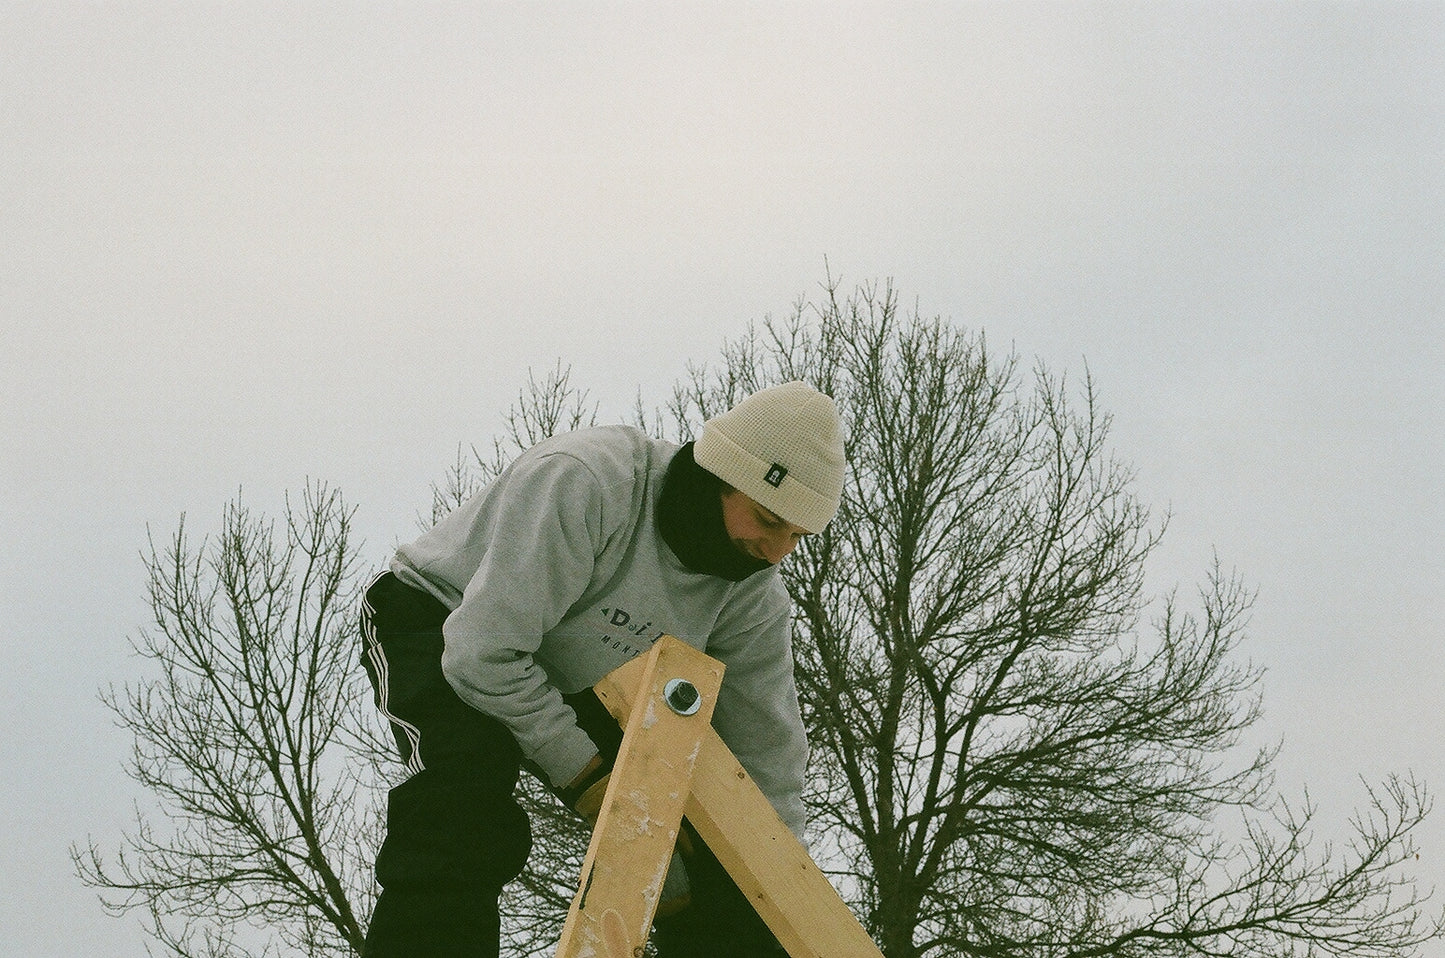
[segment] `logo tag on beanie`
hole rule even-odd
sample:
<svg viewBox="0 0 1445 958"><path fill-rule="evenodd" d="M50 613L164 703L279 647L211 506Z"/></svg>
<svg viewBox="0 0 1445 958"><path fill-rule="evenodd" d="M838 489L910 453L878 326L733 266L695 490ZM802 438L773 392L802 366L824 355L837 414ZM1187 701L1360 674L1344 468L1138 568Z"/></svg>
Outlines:
<svg viewBox="0 0 1445 958"><path fill-rule="evenodd" d="M779 487L781 483L788 473L788 469L777 463L773 463L763 480L775 488Z"/></svg>

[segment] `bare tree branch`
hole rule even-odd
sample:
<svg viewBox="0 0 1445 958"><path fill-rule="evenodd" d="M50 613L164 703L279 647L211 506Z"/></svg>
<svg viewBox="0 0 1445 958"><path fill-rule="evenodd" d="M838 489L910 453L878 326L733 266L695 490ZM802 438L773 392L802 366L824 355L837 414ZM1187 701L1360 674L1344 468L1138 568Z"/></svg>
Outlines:
<svg viewBox="0 0 1445 958"><path fill-rule="evenodd" d="M145 908L155 939L173 955L268 955L288 949L312 955L357 953L369 904L381 782L376 768L354 745L374 738L354 704L363 694L356 672L352 617L357 592L356 551L350 539L351 511L336 493L316 483L295 504L288 498L281 530L234 501L226 510L218 537L192 547L184 520L164 547L152 542L146 561L154 625L133 644L153 673L135 684L108 690L102 698L134 740L129 773L158 799L160 815L137 812L135 826L110 862L93 842L71 851L79 872L113 910Z"/></svg>

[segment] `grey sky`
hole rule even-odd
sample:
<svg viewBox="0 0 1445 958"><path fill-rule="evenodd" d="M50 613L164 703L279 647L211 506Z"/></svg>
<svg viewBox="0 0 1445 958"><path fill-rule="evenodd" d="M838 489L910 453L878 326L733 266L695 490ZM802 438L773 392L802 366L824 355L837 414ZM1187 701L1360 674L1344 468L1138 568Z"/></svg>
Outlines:
<svg viewBox="0 0 1445 958"><path fill-rule="evenodd" d="M312 476L333 482L354 501L375 562L407 535L460 442L486 441L529 368L569 362L610 418L662 393L690 361L712 360L722 340L817 288L827 262L847 282L893 277L903 297L1075 377L1091 371L1143 497L1173 516L1150 586L1191 590L1215 552L1260 590L1248 656L1269 668L1263 739L1284 739L1280 787L1321 803L1321 832L1343 836L1364 776L1412 770L1444 790L1445 429L1445 4L628 4L0 3L0 364L5 718L12 742L0 786L0 925L9 951L34 957L143 954L133 923L109 921L69 874L66 845L89 834L111 842L129 814L123 738L94 700L97 686L135 673L124 639L145 624L139 550L186 511L201 531L238 490L263 509ZM1438 810L1421 847L1420 874L1445 890L1445 815Z"/></svg>

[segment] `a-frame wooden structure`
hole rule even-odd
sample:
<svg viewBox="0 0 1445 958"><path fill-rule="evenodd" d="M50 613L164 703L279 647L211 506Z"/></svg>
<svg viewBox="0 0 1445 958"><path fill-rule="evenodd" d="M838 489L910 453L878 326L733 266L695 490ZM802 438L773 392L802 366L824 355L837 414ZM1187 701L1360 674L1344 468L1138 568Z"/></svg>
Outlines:
<svg viewBox="0 0 1445 958"><path fill-rule="evenodd" d="M882 958L881 953L837 893L709 724L723 672L722 664L671 636L663 636L649 653L614 671L595 687L598 695L626 731L561 938L556 958L641 958L684 814L793 958Z"/></svg>

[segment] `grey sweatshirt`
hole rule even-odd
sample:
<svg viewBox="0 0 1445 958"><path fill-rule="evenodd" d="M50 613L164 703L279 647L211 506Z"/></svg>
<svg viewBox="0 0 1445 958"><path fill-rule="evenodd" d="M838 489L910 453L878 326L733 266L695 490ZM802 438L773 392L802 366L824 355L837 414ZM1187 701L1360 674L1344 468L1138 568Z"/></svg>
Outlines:
<svg viewBox="0 0 1445 958"><path fill-rule="evenodd" d="M433 594L452 611L444 625L443 672L462 700L508 726L527 757L558 786L572 780L597 750L560 694L581 691L668 633L724 662L726 669L712 724L794 833L803 836L802 781L808 751L793 678L789 599L776 570L765 570L738 582L692 571L670 550L656 524L656 506L669 463L679 447L623 425L578 431L548 439L519 456L497 480L394 555L390 569L404 582Z"/></svg>

